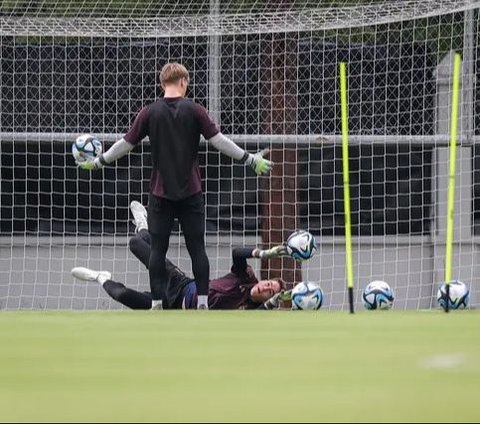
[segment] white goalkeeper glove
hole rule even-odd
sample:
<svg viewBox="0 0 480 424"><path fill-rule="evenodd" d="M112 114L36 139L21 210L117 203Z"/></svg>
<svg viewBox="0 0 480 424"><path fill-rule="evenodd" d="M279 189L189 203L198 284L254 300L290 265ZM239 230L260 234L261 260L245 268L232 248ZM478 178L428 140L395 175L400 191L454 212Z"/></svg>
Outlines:
<svg viewBox="0 0 480 424"><path fill-rule="evenodd" d="M261 151L254 154L250 154L245 162L248 165L254 170L257 175L261 175L266 174L271 170L273 166L273 162L268 160L263 157L269 153L269 149L267 148Z"/></svg>
<svg viewBox="0 0 480 424"><path fill-rule="evenodd" d="M288 255L287 250L285 245L278 245L266 250L255 249L252 256L257 257L261 259L267 259L279 257Z"/></svg>

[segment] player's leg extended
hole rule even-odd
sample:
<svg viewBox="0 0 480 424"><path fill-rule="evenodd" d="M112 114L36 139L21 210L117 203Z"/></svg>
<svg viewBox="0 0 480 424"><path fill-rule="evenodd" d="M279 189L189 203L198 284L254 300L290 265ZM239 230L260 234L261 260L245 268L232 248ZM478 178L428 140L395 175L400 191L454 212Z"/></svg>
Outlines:
<svg viewBox="0 0 480 424"><path fill-rule="evenodd" d="M83 281L89 281L96 282L101 285L110 296L115 300L132 309L151 309L151 296L146 293L142 293L128 288L123 284L111 280L111 273L107 271L97 271L83 267L76 267L71 270L71 272L74 277Z"/></svg>
<svg viewBox="0 0 480 424"><path fill-rule="evenodd" d="M147 310L151 309L152 299L151 295L149 293L139 292L132 289L128 288L123 284L116 282L112 280L108 280L103 283L103 287L108 294L115 300L127 307L132 309L143 310Z"/></svg>
<svg viewBox="0 0 480 424"><path fill-rule="evenodd" d="M150 236L148 232L147 212L144 206L137 201L132 201L130 204L130 208L133 218L133 222L135 225L135 234L129 241L129 246L130 250L145 266L148 270L149 265L150 249Z"/></svg>
<svg viewBox="0 0 480 424"><path fill-rule="evenodd" d="M179 212L179 217L185 239L187 249L191 258L192 264L192 269L197 286L197 290L199 298L199 305L204 301L206 305L206 298L208 295L208 290L210 273L209 260L206 253L204 236L205 230L205 208L202 194L197 194L185 200L185 206Z"/></svg>
<svg viewBox="0 0 480 424"><path fill-rule="evenodd" d="M142 229L129 240L129 247L131 252L144 264L147 269L149 268L150 248L150 236L147 229Z"/></svg>
<svg viewBox="0 0 480 424"><path fill-rule="evenodd" d="M168 278L165 263L167 250L168 250L170 236L174 221L174 207L170 201L150 195L148 210L148 224L151 244L149 262L149 272L152 297L152 302L158 304L159 300L166 305L166 293Z"/></svg>

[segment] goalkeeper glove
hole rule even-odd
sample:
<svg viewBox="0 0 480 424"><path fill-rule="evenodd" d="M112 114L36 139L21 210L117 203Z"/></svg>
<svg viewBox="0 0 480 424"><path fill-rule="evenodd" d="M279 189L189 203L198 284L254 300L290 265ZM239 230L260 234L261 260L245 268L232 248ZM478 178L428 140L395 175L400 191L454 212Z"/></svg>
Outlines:
<svg viewBox="0 0 480 424"><path fill-rule="evenodd" d="M266 310L278 309L280 306L280 302L287 301L291 300L291 290L282 290L282 291L276 294L270 298L266 301L265 301L263 305Z"/></svg>
<svg viewBox="0 0 480 424"><path fill-rule="evenodd" d="M267 174L271 169L274 163L262 157L270 152L268 148L267 148L263 150L254 154L250 154L246 161L246 164L250 165L257 175Z"/></svg>
<svg viewBox="0 0 480 424"><path fill-rule="evenodd" d="M81 169L89 171L98 169L103 168L104 164L100 157L98 157L94 159L90 159L83 161L76 161L77 167L78 165Z"/></svg>
<svg viewBox="0 0 480 424"><path fill-rule="evenodd" d="M263 305L265 309L270 310L279 308L280 300L280 293L278 293L266 300Z"/></svg>
<svg viewBox="0 0 480 424"><path fill-rule="evenodd" d="M291 301L292 297L292 291L291 289L289 290L282 290L280 293L279 300L282 301Z"/></svg>
<svg viewBox="0 0 480 424"><path fill-rule="evenodd" d="M288 254L285 245L278 245L266 250L264 250L256 249L253 255L253 256L258 257L262 259L268 259L283 256L287 256Z"/></svg>

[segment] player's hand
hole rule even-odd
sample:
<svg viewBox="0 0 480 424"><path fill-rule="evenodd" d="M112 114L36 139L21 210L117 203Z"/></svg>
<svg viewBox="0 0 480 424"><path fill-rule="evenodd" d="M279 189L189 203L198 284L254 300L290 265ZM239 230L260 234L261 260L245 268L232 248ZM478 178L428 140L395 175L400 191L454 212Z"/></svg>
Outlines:
<svg viewBox="0 0 480 424"><path fill-rule="evenodd" d="M270 310L274 309L278 309L280 304L280 296L281 292L278 293L271 297L266 301L265 301L263 305L265 309Z"/></svg>
<svg viewBox="0 0 480 424"><path fill-rule="evenodd" d="M88 171L100 169L104 166L104 163L102 163L102 156L101 156L94 159L88 159L84 161L76 161L77 166L81 167L80 168Z"/></svg>
<svg viewBox="0 0 480 424"><path fill-rule="evenodd" d="M279 294L279 301L291 301L292 297L292 291L291 289L289 290L282 290Z"/></svg>
<svg viewBox="0 0 480 424"><path fill-rule="evenodd" d="M257 175L261 175L266 174L270 171L273 166L273 162L269 161L263 157L269 153L269 148L266 148L261 151L251 155L251 160L250 165Z"/></svg>
<svg viewBox="0 0 480 424"><path fill-rule="evenodd" d="M288 255L287 250L285 245L278 245L266 250L261 250L259 253L259 257L262 259L268 259L282 256L286 256Z"/></svg>
<svg viewBox="0 0 480 424"><path fill-rule="evenodd" d="M291 299L291 290L283 290L273 296L266 301L264 302L263 306L267 309L269 310L274 309L279 309L280 305L281 302L286 301L290 301Z"/></svg>
<svg viewBox="0 0 480 424"><path fill-rule="evenodd" d="M95 162L94 160L86 160L81 162L77 161L76 162L77 166L84 170L90 171L94 169L96 169Z"/></svg>

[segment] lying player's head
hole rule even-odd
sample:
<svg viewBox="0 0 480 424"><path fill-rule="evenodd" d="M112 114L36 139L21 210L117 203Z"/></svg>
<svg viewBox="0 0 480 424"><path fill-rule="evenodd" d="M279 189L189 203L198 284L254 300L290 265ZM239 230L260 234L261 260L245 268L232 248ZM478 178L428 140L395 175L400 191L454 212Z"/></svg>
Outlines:
<svg viewBox="0 0 480 424"><path fill-rule="evenodd" d="M283 280L279 278L267 280L260 280L256 285L251 288L250 294L251 300L256 303L263 303L271 297L285 288L285 284Z"/></svg>
<svg viewBox="0 0 480 424"><path fill-rule="evenodd" d="M175 62L164 64L160 73L160 82L162 87L164 91L169 88L174 88L178 90L182 96L185 96L187 88L189 81L189 74L186 68L182 65Z"/></svg>

